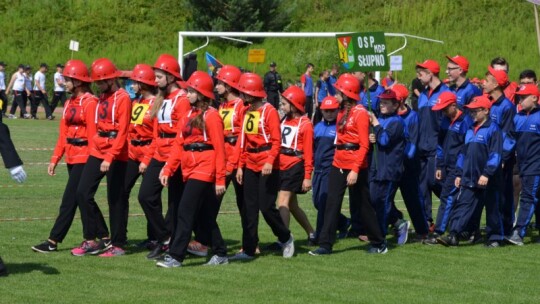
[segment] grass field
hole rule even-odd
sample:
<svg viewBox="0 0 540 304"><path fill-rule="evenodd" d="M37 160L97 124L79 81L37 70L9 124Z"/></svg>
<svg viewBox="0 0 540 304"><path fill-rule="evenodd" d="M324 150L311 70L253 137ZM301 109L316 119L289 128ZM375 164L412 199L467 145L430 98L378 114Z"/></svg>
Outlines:
<svg viewBox="0 0 540 304"><path fill-rule="evenodd" d="M390 252L382 256L370 256L365 253L366 244L353 239L340 240L335 247L335 254L325 257L309 257L303 230L293 220L291 228L297 239L297 255L288 261L273 253L263 253L261 257L249 263L233 263L220 267L200 267L206 260L202 258L189 257L181 269L160 269L152 262L145 259L146 253L131 247L126 256L109 259L94 257L72 257L69 250L81 241L81 222L77 218L68 236L59 247L59 252L49 255L34 253L30 247L46 239L53 222L66 181L66 166L59 166L55 177L46 176L46 166L56 140L58 121L4 120L8 124L29 176L27 183L18 186L11 181L7 171L0 173L0 252L11 274L6 278L0 279L0 303L35 303L39 302L78 303L162 303L166 301L185 303L477 303L539 303L540 244L529 244L532 238L526 237L526 246L520 247L507 246L496 249L487 249L480 245L448 249L440 246L426 246L415 242L396 248L394 238L389 236ZM239 217L236 211L232 189L229 189L218 219L231 254L239 249L241 233ZM132 195L129 224L129 244L136 243L146 237L145 219L136 199L137 185ZM275 240L267 225L262 221L260 227L260 240L263 247ZM302 197L301 204L314 224L316 214L308 195ZM96 197L103 210L107 210L103 186Z"/></svg>

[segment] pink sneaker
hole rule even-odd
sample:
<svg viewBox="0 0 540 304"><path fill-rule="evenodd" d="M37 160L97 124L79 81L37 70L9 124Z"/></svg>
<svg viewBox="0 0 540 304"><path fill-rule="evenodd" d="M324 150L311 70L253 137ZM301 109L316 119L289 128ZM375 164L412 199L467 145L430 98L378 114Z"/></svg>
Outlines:
<svg viewBox="0 0 540 304"><path fill-rule="evenodd" d="M113 246L103 253L98 256L101 257L112 257L125 255L125 251L121 248L119 247Z"/></svg>
<svg viewBox="0 0 540 304"><path fill-rule="evenodd" d="M189 242L187 251L191 254L202 257L206 257L208 254L208 247L196 241L191 241Z"/></svg>
<svg viewBox="0 0 540 304"><path fill-rule="evenodd" d="M77 256L84 256L88 254L93 255L99 253L99 245L96 241L90 240L92 241L83 241L80 246L72 249L71 251L72 255Z"/></svg>

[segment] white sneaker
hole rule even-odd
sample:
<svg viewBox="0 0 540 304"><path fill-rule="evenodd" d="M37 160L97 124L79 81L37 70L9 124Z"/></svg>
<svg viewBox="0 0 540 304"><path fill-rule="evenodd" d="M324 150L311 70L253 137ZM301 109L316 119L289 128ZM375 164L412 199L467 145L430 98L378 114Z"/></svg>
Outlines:
<svg viewBox="0 0 540 304"><path fill-rule="evenodd" d="M160 261L156 263L156 266L164 268L175 268L180 267L182 266L181 262L178 261L172 257L168 255L165 255L165 257L163 261Z"/></svg>
<svg viewBox="0 0 540 304"><path fill-rule="evenodd" d="M17 119L17 116L13 115L14 114L9 114L8 117L10 119Z"/></svg>
<svg viewBox="0 0 540 304"><path fill-rule="evenodd" d="M289 240L281 245L283 245L283 257L285 258L289 258L293 257L295 251L294 240L293 236L291 233Z"/></svg>
<svg viewBox="0 0 540 304"><path fill-rule="evenodd" d="M207 266L224 265L228 264L228 259L225 255L225 257L221 257L217 255L215 255L204 265Z"/></svg>

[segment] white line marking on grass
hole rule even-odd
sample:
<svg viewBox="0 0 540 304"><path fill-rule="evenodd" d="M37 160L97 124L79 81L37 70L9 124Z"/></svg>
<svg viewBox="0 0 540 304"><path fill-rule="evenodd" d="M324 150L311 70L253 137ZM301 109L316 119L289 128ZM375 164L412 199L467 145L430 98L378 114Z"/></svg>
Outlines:
<svg viewBox="0 0 540 304"><path fill-rule="evenodd" d="M17 151L54 151L54 148L18 148Z"/></svg>

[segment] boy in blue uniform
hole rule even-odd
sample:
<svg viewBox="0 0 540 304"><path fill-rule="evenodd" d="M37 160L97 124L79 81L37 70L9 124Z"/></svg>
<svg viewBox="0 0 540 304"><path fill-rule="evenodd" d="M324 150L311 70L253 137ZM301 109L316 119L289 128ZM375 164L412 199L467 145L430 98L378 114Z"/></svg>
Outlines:
<svg viewBox="0 0 540 304"><path fill-rule="evenodd" d="M458 246L459 242L458 236L467 231L469 223L476 212L481 211L485 204L486 209L487 239L486 247L498 247L504 236L500 211L501 181L502 136L499 127L491 120L489 113L491 106L491 101L485 96L475 97L467 107L475 124L466 131L465 144L457 158L455 186L461 189L459 195L451 214L449 229L449 235L437 238L438 242L445 246Z"/></svg>
<svg viewBox="0 0 540 304"><path fill-rule="evenodd" d="M400 104L397 114L403 119L405 127L404 133L405 137L405 146L403 166L404 167L401 179L398 185L402 197L413 225L418 239L423 241L427 240L429 230L426 217L423 198L420 194L418 174L419 168L419 160L417 156L418 128L419 121L417 112L411 109L405 102L409 94L408 88L401 84L394 84L392 88ZM409 225L403 225L406 221L403 220L403 213L398 210L393 203L391 216L389 218L389 222L396 222L400 224L395 229L396 236L404 236L406 232L404 231Z"/></svg>
<svg viewBox="0 0 540 304"><path fill-rule="evenodd" d="M442 188L439 207L435 224L435 232L438 234L443 234L447 227L450 213L458 195L459 188L455 186L455 181L456 177L455 173L457 157L463 146L465 140L465 136L472 123L470 116L466 115L458 106L457 95L451 92L442 92L437 102L432 108L433 111L441 111L444 115L441 125L441 134L442 142L437 149L437 168L435 178L442 183ZM436 243L435 238L431 238L425 242L432 245Z"/></svg>
<svg viewBox="0 0 540 304"><path fill-rule="evenodd" d="M336 120L340 103L332 96L322 99L320 108L324 119L315 126L314 131L314 171L312 183L312 195L313 203L317 211L317 222L316 226L315 239L317 239L324 222L324 213L326 201L328 193L328 175L331 168L335 150L334 142L336 135ZM338 223L338 238L343 238L347 235L347 230L350 224L350 220L340 213Z"/></svg>
<svg viewBox="0 0 540 304"><path fill-rule="evenodd" d="M385 90L379 97L380 114L378 118L370 111L370 121L374 131L369 136L370 143L376 144L377 152L373 154L373 158L370 165L370 193L371 201L374 206L383 235L387 235L387 229L389 224L394 224L403 235L398 235L398 245L402 245L407 241L408 235L408 222L398 223L388 223L388 217L390 214L392 205L403 170L403 166L405 143L405 137L404 133L405 127L403 120L397 113L400 104L394 91L390 90ZM405 225L405 229L399 229L401 225Z"/></svg>
<svg viewBox="0 0 540 304"><path fill-rule="evenodd" d="M419 128L418 154L420 161L420 184L421 194L424 198L426 216L430 224L430 230L434 229L432 214L432 191L439 197L440 191L440 186L435 179L436 163L436 151L438 143L438 137L442 115L440 112L431 111L432 106L436 104L439 95L445 91L449 91L449 88L439 79L440 66L435 60L427 60L422 63L417 63L416 67L417 77L423 85L428 87L420 93L418 104Z"/></svg>
<svg viewBox="0 0 540 304"><path fill-rule="evenodd" d="M374 77L374 72L368 72L366 76L368 77L368 88L360 91L360 100L357 104L361 104L367 109L369 109L368 93L371 104L371 109L378 117L380 113L379 100L379 96L385 91L384 87L380 85ZM361 86L365 83L361 82Z"/></svg>
<svg viewBox="0 0 540 304"><path fill-rule="evenodd" d="M519 172L522 182L521 201L520 199L518 218L510 236L505 239L510 243L516 245L523 245L523 237L525 236L526 230L537 207L540 195L540 109L538 106L538 101L540 93L535 84L527 84L521 86L516 93L516 98L519 102L519 113L514 117L517 159L519 166Z"/></svg>
<svg viewBox="0 0 540 304"><path fill-rule="evenodd" d="M467 74L469 66L469 61L464 57L459 55L453 56L455 57L446 56L449 61L447 65L446 71L448 78L452 84L450 86L450 90L456 94L457 104L460 110L464 111L464 106L470 103L470 102L474 97L482 95L482 91L476 86L471 83L467 77Z"/></svg>

